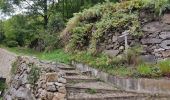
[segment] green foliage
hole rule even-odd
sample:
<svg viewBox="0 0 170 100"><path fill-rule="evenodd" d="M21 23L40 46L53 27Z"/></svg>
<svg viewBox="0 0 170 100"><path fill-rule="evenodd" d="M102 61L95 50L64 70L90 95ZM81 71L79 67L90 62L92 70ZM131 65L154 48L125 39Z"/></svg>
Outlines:
<svg viewBox="0 0 170 100"><path fill-rule="evenodd" d="M6 45L9 47L17 47L18 46L18 42L11 40L7 41L6 40Z"/></svg>
<svg viewBox="0 0 170 100"><path fill-rule="evenodd" d="M132 47L127 50L127 54L125 54L127 63L130 65L137 65L141 63L142 62L140 58L139 60L139 56L142 50L142 47L138 46L133 46L135 47Z"/></svg>
<svg viewBox="0 0 170 100"><path fill-rule="evenodd" d="M155 65L145 64L140 64L137 68L137 74L138 72L139 76L144 77L160 77L161 75L161 71L158 66L157 68Z"/></svg>
<svg viewBox="0 0 170 100"><path fill-rule="evenodd" d="M17 73L18 65L17 66L17 61L16 61L12 63L11 74L14 75Z"/></svg>
<svg viewBox="0 0 170 100"><path fill-rule="evenodd" d="M5 91L3 90L7 88L7 87L6 83L5 83L1 81L0 82L0 91Z"/></svg>
<svg viewBox="0 0 170 100"><path fill-rule="evenodd" d="M38 57L45 60L50 60L59 62L63 63L70 64L71 60L70 59L72 55L64 52L64 50L60 49L59 49L49 52L41 54L42 55Z"/></svg>
<svg viewBox="0 0 170 100"><path fill-rule="evenodd" d="M140 24L138 11L143 8L144 8L144 3L140 1L136 0L130 0L132 1L128 1L121 3L116 3L116 4L109 2L103 4L99 4L89 9L86 9L81 12L77 14L69 21L65 31L64 32L65 35L68 31L69 32L71 36L71 40L69 41L75 41L73 42L69 42L68 44L72 50L72 51L80 48L76 48L73 46L77 45L77 42L82 43L87 42L85 37L90 36L92 37L88 38L90 42L88 46L85 47L89 47L89 51L93 53L95 53L97 49L98 44L100 43L101 39L107 30L112 29L115 31L111 32L114 34L117 30L115 30L121 28L123 29L130 30L130 33L133 35L137 35L137 36L142 34L142 31L140 30L141 26ZM92 25L90 29L88 32L84 29L88 24ZM74 25L73 25L69 23L74 23ZM136 10L131 10L134 9Z"/></svg>
<svg viewBox="0 0 170 100"><path fill-rule="evenodd" d="M38 80L40 76L40 68L36 67L38 66L32 65L29 67L31 68L28 78L29 83L33 85L35 85L35 84Z"/></svg>
<svg viewBox="0 0 170 100"><path fill-rule="evenodd" d="M96 89L86 89L86 91L84 92L91 94L96 94L97 93Z"/></svg>
<svg viewBox="0 0 170 100"><path fill-rule="evenodd" d="M166 60L164 61L160 61L158 64L158 65L160 69L162 74L165 75L170 75L170 60Z"/></svg>

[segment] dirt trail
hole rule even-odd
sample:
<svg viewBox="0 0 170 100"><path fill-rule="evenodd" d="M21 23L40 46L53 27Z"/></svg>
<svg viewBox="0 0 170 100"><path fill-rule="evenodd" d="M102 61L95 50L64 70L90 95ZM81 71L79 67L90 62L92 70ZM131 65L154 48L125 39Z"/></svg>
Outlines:
<svg viewBox="0 0 170 100"><path fill-rule="evenodd" d="M0 77L3 77L7 79L7 82L9 82L10 76L11 65L15 59L16 58L16 54L14 54L4 49L0 48Z"/></svg>

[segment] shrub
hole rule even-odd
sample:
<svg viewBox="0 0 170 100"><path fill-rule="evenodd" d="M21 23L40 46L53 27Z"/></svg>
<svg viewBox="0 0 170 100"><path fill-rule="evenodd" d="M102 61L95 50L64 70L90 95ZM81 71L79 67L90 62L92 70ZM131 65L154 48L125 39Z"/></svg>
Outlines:
<svg viewBox="0 0 170 100"><path fill-rule="evenodd" d="M141 54L142 48L139 46L136 46L132 47L127 50L127 54L125 55L126 57L127 63L131 65L137 65L142 62L140 58L139 59L140 52Z"/></svg>
<svg viewBox="0 0 170 100"><path fill-rule="evenodd" d="M19 62L16 61L12 63L11 73L12 75L16 74L18 67L17 63Z"/></svg>
<svg viewBox="0 0 170 100"><path fill-rule="evenodd" d="M166 60L164 61L160 61L158 64L158 65L160 69L162 74L165 75L170 75L170 60Z"/></svg>
<svg viewBox="0 0 170 100"><path fill-rule="evenodd" d="M39 68L34 65L32 65L30 66L31 70L28 77L28 80L30 84L35 85L35 84L38 80L40 76L40 68Z"/></svg>
<svg viewBox="0 0 170 100"><path fill-rule="evenodd" d="M9 42L7 39L6 44L8 47L17 47L18 46L18 42L17 42L13 40L9 40Z"/></svg>
<svg viewBox="0 0 170 100"><path fill-rule="evenodd" d="M137 72L138 76L147 77L160 77L161 76L161 72L159 68L160 67L153 66L155 65L144 64L140 64L137 68Z"/></svg>

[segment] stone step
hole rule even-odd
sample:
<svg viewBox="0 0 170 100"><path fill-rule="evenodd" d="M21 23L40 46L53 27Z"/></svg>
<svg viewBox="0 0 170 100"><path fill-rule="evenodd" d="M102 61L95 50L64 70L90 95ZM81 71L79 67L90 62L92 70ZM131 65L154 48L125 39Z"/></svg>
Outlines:
<svg viewBox="0 0 170 100"><path fill-rule="evenodd" d="M92 90L98 93L107 93L120 92L118 93L122 92L123 92L123 91L116 88L110 85L106 84L102 82L82 82L78 83L71 83L66 85L66 86L68 93L74 93L72 92L77 93L81 93L82 91L82 93L88 90Z"/></svg>
<svg viewBox="0 0 170 100"><path fill-rule="evenodd" d="M70 76L79 75L82 73L77 72L79 71L73 70L62 70L63 74L64 72L66 76Z"/></svg>
<svg viewBox="0 0 170 100"><path fill-rule="evenodd" d="M68 84L69 83L73 83L86 82L96 82L97 80L97 79L86 76L82 75L76 75L74 76L67 76L63 77L66 78Z"/></svg>
<svg viewBox="0 0 170 100"><path fill-rule="evenodd" d="M58 67L59 69L64 70L75 70L75 68L73 67Z"/></svg>
<svg viewBox="0 0 170 100"><path fill-rule="evenodd" d="M70 100L147 100L147 97L143 96L140 96L136 94L126 93L92 93L88 92L90 93L86 92L88 93L77 93L68 95L67 99Z"/></svg>

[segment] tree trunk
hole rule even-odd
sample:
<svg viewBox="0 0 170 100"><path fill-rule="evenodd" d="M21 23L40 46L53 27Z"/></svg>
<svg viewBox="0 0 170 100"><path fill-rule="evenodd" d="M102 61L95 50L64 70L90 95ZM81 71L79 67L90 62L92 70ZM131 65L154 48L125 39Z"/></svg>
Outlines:
<svg viewBox="0 0 170 100"><path fill-rule="evenodd" d="M48 9L47 0L44 0L44 29L47 30L48 20Z"/></svg>

